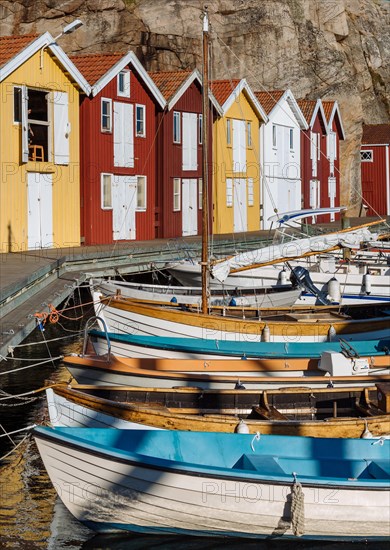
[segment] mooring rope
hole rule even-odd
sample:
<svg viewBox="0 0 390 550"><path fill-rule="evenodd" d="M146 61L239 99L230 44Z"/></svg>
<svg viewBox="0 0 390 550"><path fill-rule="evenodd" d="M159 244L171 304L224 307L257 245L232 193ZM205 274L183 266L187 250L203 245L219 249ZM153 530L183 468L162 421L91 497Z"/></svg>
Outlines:
<svg viewBox="0 0 390 550"><path fill-rule="evenodd" d="M296 473L293 472L294 480L292 491L291 514L291 524L292 530L294 535L299 537L303 535L305 527L304 504L304 495L301 483L298 482Z"/></svg>
<svg viewBox="0 0 390 550"><path fill-rule="evenodd" d="M34 367L44 364L52 362L63 359L62 355L54 357L52 357L48 358L47 360L36 363L15 369L12 369L4 372L0 372L0 376L5 375L23 370Z"/></svg>

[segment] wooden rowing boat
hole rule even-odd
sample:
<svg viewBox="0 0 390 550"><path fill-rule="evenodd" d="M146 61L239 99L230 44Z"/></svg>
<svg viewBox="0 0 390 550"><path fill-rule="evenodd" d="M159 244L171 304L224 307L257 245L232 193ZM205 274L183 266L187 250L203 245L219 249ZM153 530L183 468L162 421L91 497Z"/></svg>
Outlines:
<svg viewBox="0 0 390 550"><path fill-rule="evenodd" d="M116 387L99 387L88 385L59 385L46 389L50 422L54 426L140 429L144 428L225 432L246 431L253 433L336 438L390 435L390 383L376 386L348 388L287 388L258 391L250 390L205 390L198 388L175 388L171 389Z"/></svg>

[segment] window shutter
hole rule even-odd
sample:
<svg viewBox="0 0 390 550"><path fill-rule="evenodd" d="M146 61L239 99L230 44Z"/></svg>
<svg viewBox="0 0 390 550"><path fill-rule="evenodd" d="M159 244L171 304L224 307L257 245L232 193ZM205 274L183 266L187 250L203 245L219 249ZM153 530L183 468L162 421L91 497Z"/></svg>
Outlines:
<svg viewBox="0 0 390 550"><path fill-rule="evenodd" d="M70 125L68 117L68 93L55 91L53 95L54 119L54 163L64 165L69 164L69 143Z"/></svg>
<svg viewBox="0 0 390 550"><path fill-rule="evenodd" d="M21 155L21 163L27 163L29 156L28 135L29 131L28 130L28 94L26 86L22 86L21 97L21 124L22 132Z"/></svg>
<svg viewBox="0 0 390 550"><path fill-rule="evenodd" d="M191 134L190 121L189 117L190 113L182 113L182 123L183 121L182 128L182 170L191 170L191 153L190 149L191 145Z"/></svg>
<svg viewBox="0 0 390 550"><path fill-rule="evenodd" d="M198 134L197 114L195 113L189 113L190 121L190 169L195 171L198 167L197 158L197 147L198 143L197 132Z"/></svg>
<svg viewBox="0 0 390 550"><path fill-rule="evenodd" d="M229 179L226 179L226 206L228 207L232 207L233 205L233 181L231 178L227 178Z"/></svg>
<svg viewBox="0 0 390 550"><path fill-rule="evenodd" d="M248 206L253 206L254 204L254 195L253 178L248 178L247 182L248 194L247 201L248 199Z"/></svg>
<svg viewBox="0 0 390 550"><path fill-rule="evenodd" d="M310 132L310 142L311 140L310 147L310 158L313 159L311 160L316 159L316 153L317 143L316 145L317 138L317 134L312 132Z"/></svg>
<svg viewBox="0 0 390 550"><path fill-rule="evenodd" d="M127 167L134 168L134 148L133 127L134 123L133 116L133 105L119 102L114 102L114 166Z"/></svg>

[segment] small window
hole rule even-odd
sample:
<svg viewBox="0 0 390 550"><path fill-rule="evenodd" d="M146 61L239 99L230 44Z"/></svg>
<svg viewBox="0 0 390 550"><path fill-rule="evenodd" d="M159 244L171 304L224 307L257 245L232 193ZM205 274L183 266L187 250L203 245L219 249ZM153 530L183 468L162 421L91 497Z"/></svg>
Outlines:
<svg viewBox="0 0 390 550"><path fill-rule="evenodd" d="M112 209L112 175L103 173L101 175L101 205L102 209Z"/></svg>
<svg viewBox="0 0 390 550"><path fill-rule="evenodd" d="M226 206L228 207L232 207L233 205L233 180L229 178L229 179L226 180Z"/></svg>
<svg viewBox="0 0 390 550"><path fill-rule="evenodd" d="M251 127L251 123L249 120L247 123L247 147L251 148L252 146L252 142Z"/></svg>
<svg viewBox="0 0 390 550"><path fill-rule="evenodd" d="M180 178L174 178L173 181L173 210L176 211L180 211L181 209L181 182Z"/></svg>
<svg viewBox="0 0 390 550"><path fill-rule="evenodd" d="M122 70L118 75L117 80L117 95L123 97L130 97L130 71L126 70Z"/></svg>
<svg viewBox="0 0 390 550"><path fill-rule="evenodd" d="M292 128L290 128L289 131L289 146L290 150L293 150L294 148L294 132Z"/></svg>
<svg viewBox="0 0 390 550"><path fill-rule="evenodd" d="M198 126L199 135L198 140L199 144L202 144L203 134L203 128L202 123L203 125L203 119L202 114L199 115Z"/></svg>
<svg viewBox="0 0 390 550"><path fill-rule="evenodd" d="M272 128L272 147L276 148L277 146L277 130L276 125L273 125Z"/></svg>
<svg viewBox="0 0 390 550"><path fill-rule="evenodd" d="M254 206L254 191L253 178L248 178L247 183L247 189L248 205L249 207Z"/></svg>
<svg viewBox="0 0 390 550"><path fill-rule="evenodd" d="M140 211L145 211L146 209L146 176L137 176L137 210Z"/></svg>
<svg viewBox="0 0 390 550"><path fill-rule="evenodd" d="M232 144L231 127L231 120L229 119L227 119L226 124L226 135L227 145L231 145Z"/></svg>
<svg viewBox="0 0 390 550"><path fill-rule="evenodd" d="M317 134L317 160L320 160L321 158L321 136L318 132Z"/></svg>
<svg viewBox="0 0 390 550"><path fill-rule="evenodd" d="M20 87L14 87L14 123L21 123L22 115L22 88Z"/></svg>
<svg viewBox="0 0 390 550"><path fill-rule="evenodd" d="M174 112L173 115L173 142L176 143L181 143L181 137L180 116L180 112Z"/></svg>
<svg viewBox="0 0 390 550"><path fill-rule="evenodd" d="M136 135L139 137L145 137L146 135L146 109L144 105L136 105Z"/></svg>
<svg viewBox="0 0 390 550"><path fill-rule="evenodd" d="M199 210L202 210L203 200L203 180L204 179L200 178L198 180L198 194Z"/></svg>
<svg viewBox="0 0 390 550"><path fill-rule="evenodd" d="M101 104L101 131L104 132L111 132L112 130L112 100L110 99L103 99L102 97Z"/></svg>
<svg viewBox="0 0 390 550"><path fill-rule="evenodd" d="M364 150L360 151L360 156L361 162L373 162L373 150Z"/></svg>

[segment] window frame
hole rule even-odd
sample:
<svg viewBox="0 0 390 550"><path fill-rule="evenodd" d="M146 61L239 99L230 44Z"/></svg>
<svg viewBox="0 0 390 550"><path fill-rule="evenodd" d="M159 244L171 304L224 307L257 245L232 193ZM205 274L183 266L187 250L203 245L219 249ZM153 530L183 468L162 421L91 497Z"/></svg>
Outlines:
<svg viewBox="0 0 390 550"><path fill-rule="evenodd" d="M53 143L54 134L53 108L53 94L56 92L32 86L26 86L27 98L27 128L28 136L30 136L30 131L33 137L34 133L32 126L39 126L47 128L47 142L44 146L44 157L47 156L47 160L34 160L34 162L54 162L54 156ZM29 92L34 92L34 91L44 95L44 101L46 102L47 116L47 120L45 120L30 118L30 112L29 114L30 107L29 103L30 99ZM30 137L28 138L29 144L28 143L29 149L35 144L31 144ZM29 161L32 160L29 152ZM23 87L21 87L22 91Z"/></svg>
<svg viewBox="0 0 390 550"><path fill-rule="evenodd" d="M249 207L253 207L254 205L254 182L253 178L247 178L247 206Z"/></svg>
<svg viewBox="0 0 390 550"><path fill-rule="evenodd" d="M252 136L252 125L251 121L247 121L246 124L246 142L247 148L251 148L253 147Z"/></svg>
<svg viewBox="0 0 390 550"><path fill-rule="evenodd" d="M137 212L145 212L147 209L147 176L145 175L138 175L136 176L137 180L137 184L136 199L137 200L136 209ZM144 198L144 204L140 206L138 202L139 198L139 180L143 178L144 184L144 194L143 192Z"/></svg>
<svg viewBox="0 0 390 550"><path fill-rule="evenodd" d="M130 98L130 70L126 69L123 69L118 73L117 78L117 96L120 97L125 97ZM124 75L124 89L122 92L120 89L120 76ZM128 89L126 89L126 84L127 86Z"/></svg>
<svg viewBox="0 0 390 550"><path fill-rule="evenodd" d="M226 140L227 146L231 147L232 145L232 128L231 119L229 118L227 118L226 123Z"/></svg>
<svg viewBox="0 0 390 550"><path fill-rule="evenodd" d="M174 111L173 114L173 143L176 144L181 144L181 113L178 111Z"/></svg>
<svg viewBox="0 0 390 550"><path fill-rule="evenodd" d="M226 178L226 207L229 208L233 208L233 178Z"/></svg>
<svg viewBox="0 0 390 550"><path fill-rule="evenodd" d="M203 178L198 178L198 209L201 210L203 209Z"/></svg>
<svg viewBox="0 0 390 550"><path fill-rule="evenodd" d="M181 210L181 178L177 177L174 177L173 180L173 211L176 212L180 212ZM175 204L175 199L179 202L176 206ZM175 186L176 182L178 184L176 189L175 190Z"/></svg>
<svg viewBox="0 0 390 550"><path fill-rule="evenodd" d="M102 172L100 176L101 192L101 209L104 210L111 210L113 209L112 202L112 189L113 175L112 173L108 173ZM105 206L104 203L104 177L109 175L110 179L110 192L111 206Z"/></svg>
<svg viewBox="0 0 390 550"><path fill-rule="evenodd" d="M363 162L374 162L374 154L373 156L374 150L372 149L363 149L365 150L360 150L360 161ZM363 153L368 153L370 154L370 158L362 158L362 154L365 154Z"/></svg>
<svg viewBox="0 0 390 550"><path fill-rule="evenodd" d="M113 112L113 103L111 98L103 98L102 96L101 101L101 116L100 114L101 122L101 132L104 133L112 133L113 126L112 122ZM109 105L109 115L103 115L103 104L106 103ZM104 128L103 125L103 116L108 116L109 124L109 128Z"/></svg>
<svg viewBox="0 0 390 550"><path fill-rule="evenodd" d="M277 128L276 124L273 124L272 127L272 147L273 149L277 148Z"/></svg>
<svg viewBox="0 0 390 550"><path fill-rule="evenodd" d="M290 151L294 151L294 130L293 128L289 128L289 149Z"/></svg>
<svg viewBox="0 0 390 550"><path fill-rule="evenodd" d="M13 86L13 124L17 124L18 125L22 123L22 107L23 109L22 102L22 93L23 89L21 85L17 85ZM15 117L15 109L16 105L15 100L15 94L16 90L19 90L19 106L18 104L19 116L20 120L16 120Z"/></svg>
<svg viewBox="0 0 390 550"><path fill-rule="evenodd" d="M135 133L136 137L146 137L146 106L142 104L136 104L136 120L135 129L136 129ZM143 132L142 133L138 132L138 109L141 109L143 114L142 119L143 128Z"/></svg>
<svg viewBox="0 0 390 550"><path fill-rule="evenodd" d="M201 114L199 114L198 121L198 130L199 134L198 139L198 144L201 145L203 144L203 115Z"/></svg>

